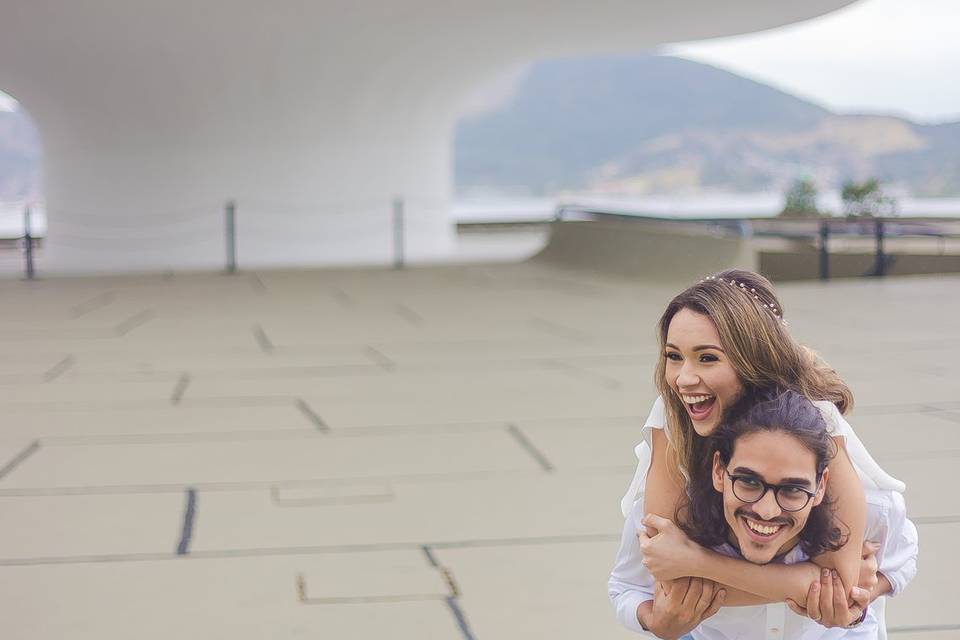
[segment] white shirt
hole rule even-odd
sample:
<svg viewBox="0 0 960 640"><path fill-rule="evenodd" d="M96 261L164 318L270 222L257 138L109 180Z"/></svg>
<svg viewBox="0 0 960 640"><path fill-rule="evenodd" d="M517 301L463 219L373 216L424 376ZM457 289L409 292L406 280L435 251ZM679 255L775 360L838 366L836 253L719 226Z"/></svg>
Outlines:
<svg viewBox="0 0 960 640"><path fill-rule="evenodd" d="M846 451L865 489L876 489L896 491L902 493L905 489L904 483L886 473L871 456L851 426L835 406L827 401L817 401L812 403L819 409L832 436L843 438ZM635 501L642 497L647 473L651 462L652 450L652 429L662 429L669 438L669 431L664 428L667 423L665 403L659 396L654 403L642 429L642 440L635 448L638 464L634 477L628 490L621 502L621 510L625 517L629 514Z"/></svg>
<svg viewBox="0 0 960 640"><path fill-rule="evenodd" d="M807 618L796 615L783 604L723 608L691 632L694 640L834 640L838 638L863 640L883 637L883 597L869 605L867 616L863 623L852 629L828 629ZM866 490L867 506L866 539L880 543L880 548L876 554L880 572L889 580L892 588L891 597L899 594L914 577L917 569L918 539L916 527L906 516L906 507L902 496L898 491ZM636 616L638 605L654 598L654 579L643 565L637 535L644 514L643 501L638 500L625 522L620 548L608 584L608 593L621 624L650 638L657 637L642 628ZM797 545L780 560L787 564L802 562L808 558ZM714 550L729 556L740 556L729 544Z"/></svg>

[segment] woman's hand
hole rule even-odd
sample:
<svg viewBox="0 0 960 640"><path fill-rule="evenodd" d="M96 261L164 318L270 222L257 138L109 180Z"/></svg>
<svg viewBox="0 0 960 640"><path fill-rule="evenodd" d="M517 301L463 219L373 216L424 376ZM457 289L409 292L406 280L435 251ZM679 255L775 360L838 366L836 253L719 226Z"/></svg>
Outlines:
<svg viewBox="0 0 960 640"><path fill-rule="evenodd" d="M657 581L668 581L686 577L696 577L698 568L702 562L703 548L689 539L683 531L671 521L654 514L648 514L642 521L646 529L637 532L644 565ZM647 534L651 529L657 530L653 536Z"/></svg>
<svg viewBox="0 0 960 640"><path fill-rule="evenodd" d="M802 607L792 600L787 600L788 607L799 615L806 616L826 627L845 627L858 619L870 601L870 596L876 588L879 581L876 553L881 546L877 543L865 540L862 549L862 558L858 585L852 588L849 600L845 598L843 588L836 571L822 570L820 580L812 582L807 596L806 607Z"/></svg>
<svg viewBox="0 0 960 640"><path fill-rule="evenodd" d="M807 596L806 607L802 607L792 600L786 600L790 609L799 615L809 617L826 628L846 627L858 620L869 603L870 592L855 586L851 591L851 601L847 599L842 583L837 572L823 568L821 572L821 580L812 582Z"/></svg>
<svg viewBox="0 0 960 640"><path fill-rule="evenodd" d="M726 591L714 582L698 578L684 578L666 583L657 581L652 606L638 616L644 627L660 638L670 640L682 637L719 610L726 596Z"/></svg>
<svg viewBox="0 0 960 640"><path fill-rule="evenodd" d="M861 567L857 586L870 592L873 593L879 582L878 572L879 568L876 552L880 549L880 544L876 542L866 541L863 543Z"/></svg>

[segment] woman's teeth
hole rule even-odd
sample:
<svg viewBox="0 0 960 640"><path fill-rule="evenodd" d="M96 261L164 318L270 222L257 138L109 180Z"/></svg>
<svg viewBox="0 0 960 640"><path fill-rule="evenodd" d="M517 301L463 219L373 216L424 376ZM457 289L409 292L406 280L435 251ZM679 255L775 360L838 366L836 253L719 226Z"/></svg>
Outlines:
<svg viewBox="0 0 960 640"><path fill-rule="evenodd" d="M710 395L684 395L683 400L688 404L698 404L706 401L714 397Z"/></svg>

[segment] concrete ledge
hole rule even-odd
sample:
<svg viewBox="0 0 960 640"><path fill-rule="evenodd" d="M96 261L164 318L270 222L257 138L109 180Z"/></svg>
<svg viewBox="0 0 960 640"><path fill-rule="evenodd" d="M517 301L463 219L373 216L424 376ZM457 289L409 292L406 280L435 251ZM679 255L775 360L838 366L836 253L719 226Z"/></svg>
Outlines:
<svg viewBox="0 0 960 640"><path fill-rule="evenodd" d="M683 223L639 220L622 221L612 220L595 221L562 221L552 223L549 244L531 260L555 265L598 271L607 274L635 277L655 277L660 281L675 280L685 282L722 269L736 267L756 270L759 264L749 239L726 231Z"/></svg>

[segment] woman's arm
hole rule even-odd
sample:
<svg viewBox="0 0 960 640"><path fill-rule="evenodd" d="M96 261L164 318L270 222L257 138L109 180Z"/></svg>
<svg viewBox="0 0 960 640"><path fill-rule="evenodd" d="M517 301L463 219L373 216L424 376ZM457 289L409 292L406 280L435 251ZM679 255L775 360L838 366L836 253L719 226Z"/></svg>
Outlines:
<svg viewBox="0 0 960 640"><path fill-rule="evenodd" d="M866 500L862 484L846 452L844 438L837 435L834 439L837 445L838 452L829 465L830 476L827 492L830 499L834 501L835 517L843 533L847 535L845 545L837 551L823 553L812 559L817 565L837 571L848 597L853 586L857 585L859 577L864 539L867 513Z"/></svg>
<svg viewBox="0 0 960 640"><path fill-rule="evenodd" d="M820 577L820 567L808 562L789 565L775 563L760 565L742 559L730 557L702 547L688 538L681 528L671 521L656 515L647 514L642 523L647 530L654 529L657 533L651 537L645 530L639 534L641 552L644 558L644 564L657 580L671 580L681 576L689 576L706 578L731 588L726 602L740 604L757 604L761 602L782 602L788 599L805 603L809 584ZM735 592L741 591L761 597L760 602Z"/></svg>
<svg viewBox="0 0 960 640"><path fill-rule="evenodd" d="M671 471L668 460L672 448L667 439L663 429L653 428L652 433L652 446L650 467L647 474L644 492L644 515L654 514L672 521L684 490L683 480L678 471ZM647 531L648 535L655 535L656 531L648 527Z"/></svg>

